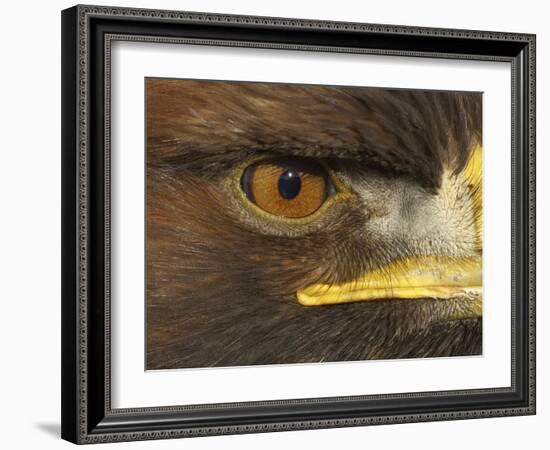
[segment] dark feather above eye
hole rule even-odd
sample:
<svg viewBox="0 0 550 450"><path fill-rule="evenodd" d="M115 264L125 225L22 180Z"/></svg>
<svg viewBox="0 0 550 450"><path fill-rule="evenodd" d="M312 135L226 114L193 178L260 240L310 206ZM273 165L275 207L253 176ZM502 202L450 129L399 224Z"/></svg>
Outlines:
<svg viewBox="0 0 550 450"><path fill-rule="evenodd" d="M197 168L206 176L212 176L255 153L337 158L359 161L371 167L411 175L428 187L438 187L444 167L459 171L464 165L472 146L481 139L481 94L475 93L322 86L306 86L279 84L227 82L162 80L149 79L148 130L148 152L154 152L153 164L173 166L182 163L189 169Z"/></svg>

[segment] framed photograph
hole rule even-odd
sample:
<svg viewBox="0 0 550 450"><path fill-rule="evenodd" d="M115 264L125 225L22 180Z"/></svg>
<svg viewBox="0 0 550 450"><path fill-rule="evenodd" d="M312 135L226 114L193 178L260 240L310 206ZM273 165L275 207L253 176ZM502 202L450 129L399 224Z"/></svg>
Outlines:
<svg viewBox="0 0 550 450"><path fill-rule="evenodd" d="M535 35L89 6L76 6L62 11L62 437L76 444L535 414Z"/></svg>

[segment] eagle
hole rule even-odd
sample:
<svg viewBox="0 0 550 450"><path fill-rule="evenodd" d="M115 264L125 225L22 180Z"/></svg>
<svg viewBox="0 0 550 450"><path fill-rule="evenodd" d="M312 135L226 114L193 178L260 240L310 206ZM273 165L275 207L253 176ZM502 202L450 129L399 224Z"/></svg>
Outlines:
<svg viewBox="0 0 550 450"><path fill-rule="evenodd" d="M146 78L146 370L188 368L478 355L482 345L481 261L482 255L481 93L349 86Z"/></svg>

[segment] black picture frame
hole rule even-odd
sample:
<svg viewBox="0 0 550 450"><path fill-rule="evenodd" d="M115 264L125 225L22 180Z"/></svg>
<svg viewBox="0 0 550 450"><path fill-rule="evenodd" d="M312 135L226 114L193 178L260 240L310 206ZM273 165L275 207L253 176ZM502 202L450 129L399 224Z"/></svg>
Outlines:
<svg viewBox="0 0 550 450"><path fill-rule="evenodd" d="M535 414L535 35L477 31L196 13L78 5L62 12L62 438L78 444L88 443L351 426ZM287 49L497 61L508 61L512 68L512 262L512 359L511 387L468 390L287 400L241 403L124 409L112 409L110 397L110 196L109 102L110 98L110 43L115 40L137 40L160 42L183 42L208 45Z"/></svg>

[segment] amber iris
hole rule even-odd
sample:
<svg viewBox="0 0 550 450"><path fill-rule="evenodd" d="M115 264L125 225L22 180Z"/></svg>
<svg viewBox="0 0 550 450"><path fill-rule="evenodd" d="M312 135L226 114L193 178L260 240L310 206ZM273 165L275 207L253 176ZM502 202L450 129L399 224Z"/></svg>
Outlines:
<svg viewBox="0 0 550 450"><path fill-rule="evenodd" d="M246 197L264 211L273 215L288 218L302 218L310 215L319 209L333 190L331 181L325 169L315 161L295 158L285 159L273 159L257 162L247 167L242 176L241 185Z"/></svg>

